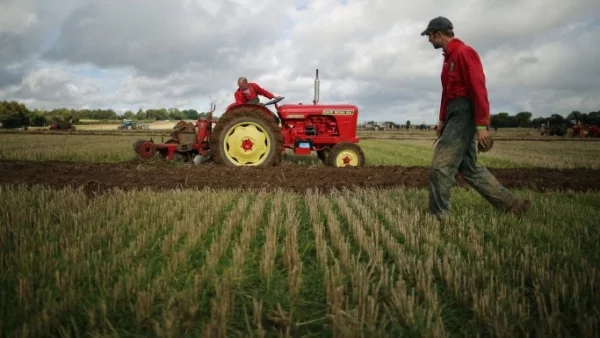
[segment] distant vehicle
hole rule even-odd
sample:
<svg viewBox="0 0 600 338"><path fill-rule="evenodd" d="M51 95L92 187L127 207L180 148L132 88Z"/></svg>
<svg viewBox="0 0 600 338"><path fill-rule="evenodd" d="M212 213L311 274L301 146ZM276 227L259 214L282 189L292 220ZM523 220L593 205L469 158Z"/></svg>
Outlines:
<svg viewBox="0 0 600 338"><path fill-rule="evenodd" d="M563 136L567 135L568 128L567 128L566 124L554 124L547 126L543 124L542 125L540 129L541 133L542 136L546 135L551 136Z"/></svg>
<svg viewBox="0 0 600 338"><path fill-rule="evenodd" d="M51 130L69 130L74 131L76 130L75 126L71 123L67 122L61 123L55 122L51 124L49 128Z"/></svg>
<svg viewBox="0 0 600 338"><path fill-rule="evenodd" d="M380 124L374 124L368 123L370 124L365 124L363 128L366 130L377 130L381 131L384 130L384 127L379 125Z"/></svg>
<svg viewBox="0 0 600 338"><path fill-rule="evenodd" d="M596 138L600 138L600 129L595 125L587 126L589 125L582 125L578 124L573 126L572 130L569 134L569 136L574 137L586 138L587 137Z"/></svg>
<svg viewBox="0 0 600 338"><path fill-rule="evenodd" d="M149 124L142 124L138 125L137 122L130 120L125 120L119 125L118 129L122 130L126 130L145 129L149 129Z"/></svg>

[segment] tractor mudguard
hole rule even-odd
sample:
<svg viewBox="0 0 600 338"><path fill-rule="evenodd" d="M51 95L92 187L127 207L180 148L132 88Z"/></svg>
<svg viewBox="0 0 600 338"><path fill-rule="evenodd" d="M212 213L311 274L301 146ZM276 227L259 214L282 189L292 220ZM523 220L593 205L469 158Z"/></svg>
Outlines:
<svg viewBox="0 0 600 338"><path fill-rule="evenodd" d="M224 116L225 116L231 112L239 109L246 110L255 109L253 110L258 110L262 112L268 117L272 118L277 122L279 122L274 113L265 106L260 104L248 104L250 103L243 104L239 104L233 103L227 107L227 109L223 115Z"/></svg>

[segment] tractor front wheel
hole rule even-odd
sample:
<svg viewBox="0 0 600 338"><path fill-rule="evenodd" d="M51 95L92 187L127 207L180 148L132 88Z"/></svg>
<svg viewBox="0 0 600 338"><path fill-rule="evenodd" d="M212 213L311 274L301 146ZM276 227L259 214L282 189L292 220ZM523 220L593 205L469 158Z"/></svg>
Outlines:
<svg viewBox="0 0 600 338"><path fill-rule="evenodd" d="M224 164L229 167L246 166L266 167L278 165L281 161L283 138L279 127L273 118L254 108L242 108L228 112L218 121L211 135L210 144L213 161L217 164Z"/></svg>
<svg viewBox="0 0 600 338"><path fill-rule="evenodd" d="M327 165L334 167L345 167L349 166L356 167L360 167L364 166L365 162L365 156L363 150L357 144L353 143L345 142L340 143L332 147L327 157Z"/></svg>

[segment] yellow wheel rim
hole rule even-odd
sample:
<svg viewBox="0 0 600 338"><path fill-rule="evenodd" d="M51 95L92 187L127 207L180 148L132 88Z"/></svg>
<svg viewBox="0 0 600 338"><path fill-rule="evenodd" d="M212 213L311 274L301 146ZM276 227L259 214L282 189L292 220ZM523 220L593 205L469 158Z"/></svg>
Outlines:
<svg viewBox="0 0 600 338"><path fill-rule="evenodd" d="M340 167L347 166L358 166L359 162L359 158L358 154L354 151L350 150L344 150L339 153L338 154L336 158L336 166Z"/></svg>
<svg viewBox="0 0 600 338"><path fill-rule="evenodd" d="M233 126L227 131L223 144L227 159L238 166L245 165L256 166L264 162L271 147L271 141L265 130L258 124L251 122L243 122Z"/></svg>

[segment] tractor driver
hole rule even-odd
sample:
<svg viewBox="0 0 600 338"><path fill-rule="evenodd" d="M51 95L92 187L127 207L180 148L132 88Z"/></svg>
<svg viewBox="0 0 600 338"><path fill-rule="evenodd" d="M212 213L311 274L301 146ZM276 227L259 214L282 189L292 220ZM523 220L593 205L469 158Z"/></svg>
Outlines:
<svg viewBox="0 0 600 338"><path fill-rule="evenodd" d="M255 83L248 83L248 80L244 77L240 77L237 82L239 87L236 91L234 95L235 99L235 104L242 104L246 103L255 104L259 104L260 102L258 95L264 96L270 99L279 99L283 97L279 96L276 96L270 92L264 89ZM279 124L280 120L278 116L274 113L273 114L274 118L277 124Z"/></svg>
<svg viewBox="0 0 600 338"><path fill-rule="evenodd" d="M265 89L261 88L258 84L254 83L248 83L248 80L244 77L240 77L237 82L239 87L236 91L234 95L236 104L242 104L246 103L255 104L259 104L260 102L258 95L264 96L270 99L278 99L282 96L276 96L270 92Z"/></svg>

